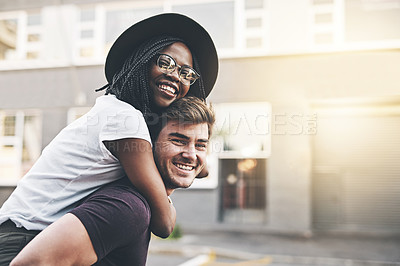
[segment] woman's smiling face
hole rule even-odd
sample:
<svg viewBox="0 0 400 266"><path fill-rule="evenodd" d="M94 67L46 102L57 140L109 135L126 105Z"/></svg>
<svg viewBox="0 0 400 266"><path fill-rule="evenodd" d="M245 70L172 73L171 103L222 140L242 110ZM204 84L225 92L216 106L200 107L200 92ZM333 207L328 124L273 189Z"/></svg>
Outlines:
<svg viewBox="0 0 400 266"><path fill-rule="evenodd" d="M154 61L150 67L149 80L149 85L153 95L153 102L155 106L163 108L167 107L174 101L185 96L189 90L190 85L184 85L180 80L178 72L180 71L177 67L172 73L164 74ZM193 67L193 62L192 55L188 47L184 43L180 42L176 42L164 48L160 53L168 55L174 59L178 65L182 66L186 65L192 67Z"/></svg>

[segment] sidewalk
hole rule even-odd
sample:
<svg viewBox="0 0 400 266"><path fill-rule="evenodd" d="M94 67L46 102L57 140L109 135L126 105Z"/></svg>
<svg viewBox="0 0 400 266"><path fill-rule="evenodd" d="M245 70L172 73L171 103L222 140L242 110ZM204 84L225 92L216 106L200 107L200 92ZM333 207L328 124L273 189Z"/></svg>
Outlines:
<svg viewBox="0 0 400 266"><path fill-rule="evenodd" d="M166 240L155 238L151 239L148 265L209 265L294 265L400 265L400 237L364 236L325 234L319 234L308 238L299 236L295 236L260 233L262 234L230 232L208 232L199 232L185 233L181 239L175 240ZM172 264L166 264L167 260Z"/></svg>

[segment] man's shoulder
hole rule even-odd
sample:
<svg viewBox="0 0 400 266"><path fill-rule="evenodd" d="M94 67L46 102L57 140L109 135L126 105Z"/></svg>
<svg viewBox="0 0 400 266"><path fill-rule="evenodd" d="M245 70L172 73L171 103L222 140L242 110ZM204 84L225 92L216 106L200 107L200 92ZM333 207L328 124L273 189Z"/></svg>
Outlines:
<svg viewBox="0 0 400 266"><path fill-rule="evenodd" d="M129 184L130 180L118 180L102 187L90 195L74 209L71 212L80 219L89 232L98 230L106 232L113 232L113 235L118 235L126 237L130 236L134 238L136 230L129 230L134 227L139 231L146 231L150 223L151 213L149 205L145 199L133 186Z"/></svg>
<svg viewBox="0 0 400 266"><path fill-rule="evenodd" d="M108 206L117 208L123 210L134 210L134 213L130 212L129 211L128 215L134 215L139 213L142 215L150 214L150 209L149 205L147 201L131 183L127 177L125 177L104 186L99 189L87 199L91 201L95 200L108 201Z"/></svg>

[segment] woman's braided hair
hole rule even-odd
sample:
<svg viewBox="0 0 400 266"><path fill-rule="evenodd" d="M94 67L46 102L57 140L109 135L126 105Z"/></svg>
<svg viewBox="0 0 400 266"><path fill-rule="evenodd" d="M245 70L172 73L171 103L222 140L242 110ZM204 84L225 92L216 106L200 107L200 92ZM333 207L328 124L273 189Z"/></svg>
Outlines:
<svg viewBox="0 0 400 266"><path fill-rule="evenodd" d="M149 69L150 65L155 60L152 60L162 49L176 42L185 42L178 38L170 36L158 36L145 42L135 50L134 50L129 58L127 58L122 67L114 76L111 83L95 91L98 91L107 88L106 93L115 95L118 99L130 104L142 112L145 118L152 113L153 113L151 101L153 92L149 89ZM202 78L200 77L191 87L187 95L195 96L201 99L205 99L205 92ZM193 62L193 66L200 75L201 74L198 62L194 54L192 52Z"/></svg>

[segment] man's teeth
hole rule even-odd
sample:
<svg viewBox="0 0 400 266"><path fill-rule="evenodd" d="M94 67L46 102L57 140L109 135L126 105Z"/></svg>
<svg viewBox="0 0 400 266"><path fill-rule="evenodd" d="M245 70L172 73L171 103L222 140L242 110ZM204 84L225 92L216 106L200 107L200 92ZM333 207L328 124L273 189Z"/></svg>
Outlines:
<svg viewBox="0 0 400 266"><path fill-rule="evenodd" d="M188 171L193 170L194 167L193 166L189 166L181 164L176 164L177 167L183 170L187 170Z"/></svg>
<svg viewBox="0 0 400 266"><path fill-rule="evenodd" d="M160 87L161 89L171 92L173 94L177 93L176 92L175 88L169 86L164 84L161 84Z"/></svg>

